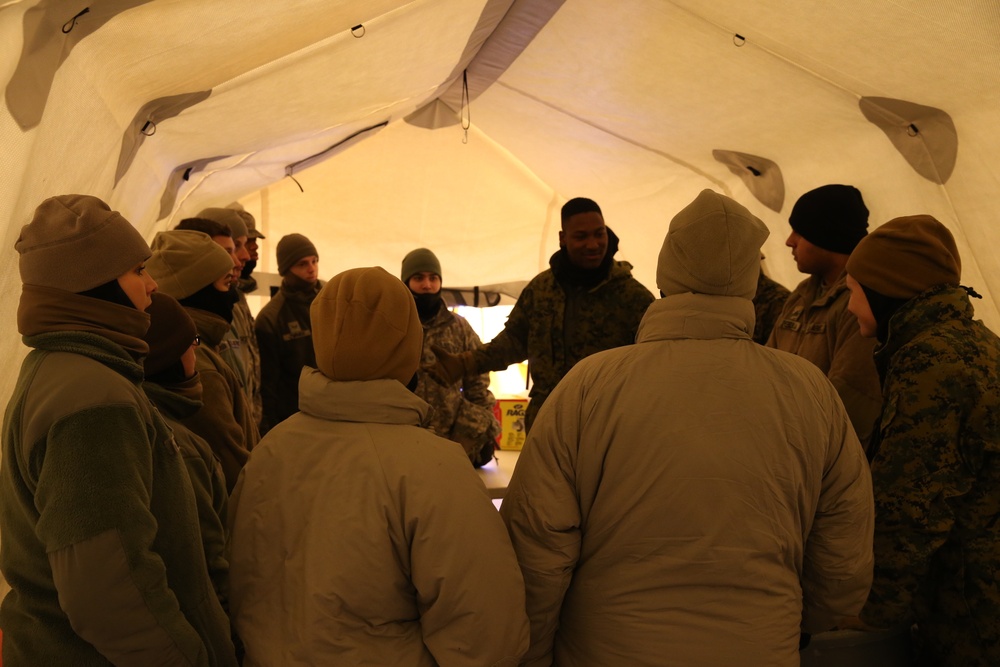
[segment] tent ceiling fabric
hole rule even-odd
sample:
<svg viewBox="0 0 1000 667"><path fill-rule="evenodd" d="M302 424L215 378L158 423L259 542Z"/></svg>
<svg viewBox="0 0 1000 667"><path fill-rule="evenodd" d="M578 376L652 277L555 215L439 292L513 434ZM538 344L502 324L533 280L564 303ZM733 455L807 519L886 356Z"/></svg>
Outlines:
<svg viewBox="0 0 1000 667"><path fill-rule="evenodd" d="M405 252L425 245L439 254L449 285L487 285L527 280L546 265L557 244L560 205L574 195L598 200L638 278L653 290L657 253L670 218L706 186L735 198L761 217L772 231L765 247L767 271L790 288L801 279L784 245L789 207L803 192L826 183L851 183L862 189L875 226L901 214L930 213L952 229L963 255L964 281L985 295L976 312L994 329L1000 328L1000 237L996 199L1000 186L1000 6L993 0L941 3L924 0L844 0L835 4L780 0L298 0L294 3L181 0L67 2L16 0L0 5L0 69L7 102L0 114L0 216L8 261L0 263L1 398L9 395L23 353L14 325L19 283L12 245L37 204L47 196L75 191L100 196L125 214L147 238L201 209L240 200L265 232L260 270L273 272L276 241L293 230L311 236L320 251L323 277L353 266L378 264L395 274ZM764 196L736 165L738 156L760 159L783 186L783 197ZM900 122L924 117L916 159L904 146L914 145ZM310 166L287 178L287 168L315 156ZM463 109L462 72L468 72L469 105ZM887 112L879 125L865 117L876 107ZM67 34L61 28L86 7ZM351 136L383 126L327 152ZM472 121L467 133L459 123L463 113Z"/></svg>

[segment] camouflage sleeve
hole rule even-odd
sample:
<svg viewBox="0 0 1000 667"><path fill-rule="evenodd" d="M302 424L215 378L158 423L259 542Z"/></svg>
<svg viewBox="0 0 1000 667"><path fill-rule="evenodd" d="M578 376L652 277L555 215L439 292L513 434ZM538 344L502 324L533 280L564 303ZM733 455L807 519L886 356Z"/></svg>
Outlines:
<svg viewBox="0 0 1000 667"><path fill-rule="evenodd" d="M893 369L881 423L881 442L872 464L876 517L874 544L876 564L874 582L861 618L873 627L889 627L904 620L907 616L913 596L924 580L935 552L945 543L954 524L950 500L969 492L974 476L964 469L959 448L959 436L963 419L960 410L964 374L959 360L946 360L928 349L905 359Z"/></svg>
<svg viewBox="0 0 1000 667"><path fill-rule="evenodd" d="M624 301L629 315L631 319L630 322L633 341L638 330L639 325L649 305L655 301L653 294L644 286L633 278L629 278Z"/></svg>
<svg viewBox="0 0 1000 667"><path fill-rule="evenodd" d="M465 399L473 404L492 409L496 399L489 390L490 378L488 372L484 373L466 376L462 382L462 392ZM482 348L481 340L466 320L458 317L463 339L462 350L477 350Z"/></svg>
<svg viewBox="0 0 1000 667"><path fill-rule="evenodd" d="M533 315L534 292L530 283L521 294L513 307L503 330L491 341L474 353L475 367L481 372L506 369L509 365L523 361L528 358L528 340L530 319Z"/></svg>
<svg viewBox="0 0 1000 667"><path fill-rule="evenodd" d="M837 328L828 377L840 396L862 445L867 444L874 423L879 414L881 403L881 389L873 358L874 340L862 337L856 318L845 308L839 315L835 324Z"/></svg>

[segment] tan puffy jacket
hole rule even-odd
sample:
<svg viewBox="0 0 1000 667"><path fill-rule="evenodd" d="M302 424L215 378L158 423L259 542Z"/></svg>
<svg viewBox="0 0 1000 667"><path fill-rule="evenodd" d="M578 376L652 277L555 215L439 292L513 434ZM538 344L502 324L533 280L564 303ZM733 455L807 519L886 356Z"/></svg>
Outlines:
<svg viewBox="0 0 1000 667"><path fill-rule="evenodd" d="M528 633L523 584L508 537L482 483L460 448L420 427L430 407L395 380L333 382L314 369L303 373L299 389L301 411L272 429L253 452L230 501L231 549L230 583L231 611L235 627L246 647L244 667L349 664L427 666L515 665L527 647Z"/></svg>
<svg viewBox="0 0 1000 667"><path fill-rule="evenodd" d="M530 433L501 509L525 578L532 639L525 665L798 665L799 631L829 629L839 616L856 614L864 603L872 576L872 487L867 462L834 388L814 366L796 357L754 344L749 333L755 316L750 300L683 294L657 300L646 313L633 346L596 354L578 363L550 396Z"/></svg>

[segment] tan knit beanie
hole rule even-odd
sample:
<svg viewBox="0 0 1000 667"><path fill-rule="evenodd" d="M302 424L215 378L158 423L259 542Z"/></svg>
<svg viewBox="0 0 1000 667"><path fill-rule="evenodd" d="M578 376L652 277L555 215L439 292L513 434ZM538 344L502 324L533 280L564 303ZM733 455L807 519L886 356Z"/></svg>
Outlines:
<svg viewBox="0 0 1000 667"><path fill-rule="evenodd" d="M19 254L19 269L22 283L79 293L110 282L146 260L152 252L144 239L130 223L101 200L89 195L62 195L47 199L38 206L30 223L23 226L14 247Z"/></svg>
<svg viewBox="0 0 1000 667"><path fill-rule="evenodd" d="M961 261L954 238L944 225L930 215L916 215L893 219L879 227L861 240L848 260L845 270L860 284L888 297L909 299L932 287L943 285L958 286L961 274Z"/></svg>
<svg viewBox="0 0 1000 667"><path fill-rule="evenodd" d="M673 218L660 252L657 268L657 286L667 295L689 292L751 299L755 296L760 267L760 249L769 232L765 225L744 207L731 199L706 189Z"/></svg>
<svg viewBox="0 0 1000 667"><path fill-rule="evenodd" d="M276 253L279 275L284 276L292 266L305 257L318 256L318 252L312 242L302 234L292 233L281 238L277 244Z"/></svg>
<svg viewBox="0 0 1000 667"><path fill-rule="evenodd" d="M234 263L229 253L204 233L190 230L172 230L158 233L153 239L152 248L153 253L146 265L149 273L157 283L158 290L179 300L188 297L233 270Z"/></svg>
<svg viewBox="0 0 1000 667"><path fill-rule="evenodd" d="M227 208L208 208L201 210L195 217L214 221L227 226L231 231L234 239L241 237L248 236L248 229L243 217L235 210Z"/></svg>
<svg viewBox="0 0 1000 667"><path fill-rule="evenodd" d="M312 303L310 310L314 350L318 369L331 380L348 381L395 379L406 385L418 369L422 350L423 333L413 297L405 286L381 267L350 269L332 278L321 290Z"/></svg>
<svg viewBox="0 0 1000 667"><path fill-rule="evenodd" d="M179 360L192 344L197 334L196 326L188 313L173 297L157 291L151 294L152 303L146 312L150 315L150 325L144 337L149 347L149 353L143 361L146 377L160 373Z"/></svg>
<svg viewBox="0 0 1000 667"><path fill-rule="evenodd" d="M427 272L435 274L442 278L440 262L434 253L430 250L426 248L418 248L408 253L402 260L400 278L406 284L412 276L418 273Z"/></svg>

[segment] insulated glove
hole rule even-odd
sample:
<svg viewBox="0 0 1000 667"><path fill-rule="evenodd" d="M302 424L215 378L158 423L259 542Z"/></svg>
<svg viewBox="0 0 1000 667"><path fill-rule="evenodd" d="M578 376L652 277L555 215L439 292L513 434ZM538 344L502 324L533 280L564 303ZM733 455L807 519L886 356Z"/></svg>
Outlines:
<svg viewBox="0 0 1000 667"><path fill-rule="evenodd" d="M474 374L473 354L469 351L456 354L447 351L435 345L431 345L431 349L436 357L435 364L426 369L429 375L438 382L446 386L456 383L467 375Z"/></svg>

